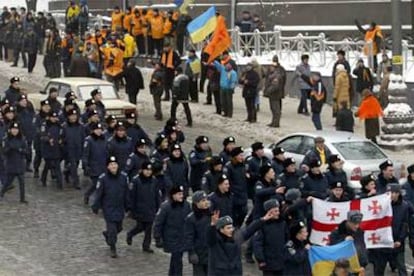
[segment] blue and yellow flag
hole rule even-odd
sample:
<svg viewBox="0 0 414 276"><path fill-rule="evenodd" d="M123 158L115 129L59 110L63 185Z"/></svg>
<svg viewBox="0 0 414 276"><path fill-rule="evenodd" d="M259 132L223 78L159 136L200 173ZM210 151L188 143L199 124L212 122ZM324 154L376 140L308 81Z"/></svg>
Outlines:
<svg viewBox="0 0 414 276"><path fill-rule="evenodd" d="M312 246L309 252L309 260L312 270L313 275L323 276L327 276L331 275L334 269L335 265L335 261L339 259L348 259L350 263L352 273L353 272L360 272L360 266L357 253L353 241L345 241L338 244L331 246Z"/></svg>
<svg viewBox="0 0 414 276"><path fill-rule="evenodd" d="M216 9L214 6L210 8L205 12L193 20L188 24L187 29L193 43L198 43L202 41L209 35L214 31L217 25Z"/></svg>

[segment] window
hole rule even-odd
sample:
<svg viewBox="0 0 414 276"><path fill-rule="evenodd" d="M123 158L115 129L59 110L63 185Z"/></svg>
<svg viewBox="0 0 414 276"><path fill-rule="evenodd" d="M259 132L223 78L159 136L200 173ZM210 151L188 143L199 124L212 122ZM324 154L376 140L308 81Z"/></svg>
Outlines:
<svg viewBox="0 0 414 276"><path fill-rule="evenodd" d="M334 143L332 144L338 151L346 160L367 160L382 159L386 159L387 157L382 151L371 142L365 141L361 141L359 142L346 142Z"/></svg>
<svg viewBox="0 0 414 276"><path fill-rule="evenodd" d="M58 96L60 98L64 98L66 94L67 93L71 91L71 87L69 85L65 84L60 84L60 86L58 92L59 93Z"/></svg>
<svg viewBox="0 0 414 276"><path fill-rule="evenodd" d="M304 155L315 146L314 139L313 137L305 136L303 136L302 142L300 148L300 154L302 154Z"/></svg>
<svg viewBox="0 0 414 276"><path fill-rule="evenodd" d="M114 88L112 85L85 85L83 86L79 86L80 101L81 100L86 100L90 98L91 98L90 94L92 90L99 88L101 90L102 94L102 99L119 99L119 97Z"/></svg>
<svg viewBox="0 0 414 276"><path fill-rule="evenodd" d="M287 152L293 153L300 154L299 149L299 147L302 141L302 136L292 136L294 137L289 137L278 143L277 146L281 147Z"/></svg>
<svg viewBox="0 0 414 276"><path fill-rule="evenodd" d="M52 82L48 84L44 92L48 95L49 94L49 90L52 88L57 88L55 89L59 90L59 83Z"/></svg>

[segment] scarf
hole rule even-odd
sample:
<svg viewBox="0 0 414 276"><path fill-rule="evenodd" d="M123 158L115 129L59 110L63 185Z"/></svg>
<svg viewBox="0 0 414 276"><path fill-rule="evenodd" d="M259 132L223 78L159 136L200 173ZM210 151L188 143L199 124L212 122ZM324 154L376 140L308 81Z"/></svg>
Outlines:
<svg viewBox="0 0 414 276"><path fill-rule="evenodd" d="M169 50L168 53L163 52L161 59L161 63L167 68L174 69L173 58L173 54L172 50Z"/></svg>

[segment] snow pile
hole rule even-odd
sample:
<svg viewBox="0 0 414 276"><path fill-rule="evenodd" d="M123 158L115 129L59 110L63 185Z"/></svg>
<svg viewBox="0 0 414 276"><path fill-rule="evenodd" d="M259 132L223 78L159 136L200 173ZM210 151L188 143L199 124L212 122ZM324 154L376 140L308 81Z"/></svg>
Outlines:
<svg viewBox="0 0 414 276"><path fill-rule="evenodd" d="M384 111L384 115L385 117L394 116L404 116L413 114L413 112L411 108L408 104L404 103L397 103L393 104L389 104ZM394 97L397 98L403 98L401 97Z"/></svg>

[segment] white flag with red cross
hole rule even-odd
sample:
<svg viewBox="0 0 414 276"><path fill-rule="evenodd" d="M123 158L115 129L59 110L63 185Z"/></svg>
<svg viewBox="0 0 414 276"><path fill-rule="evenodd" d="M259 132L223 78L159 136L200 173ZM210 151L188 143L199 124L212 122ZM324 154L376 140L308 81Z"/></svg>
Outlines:
<svg viewBox="0 0 414 276"><path fill-rule="evenodd" d="M392 211L390 195L386 194L377 196L344 202L330 202L317 199L313 199L312 203L313 213L312 230L310 240L313 244L322 245L327 245L329 242L329 235L342 221L346 220L348 211L353 210L358 210L364 215L360 226L365 232L365 242L367 248L393 248L392 225Z"/></svg>

